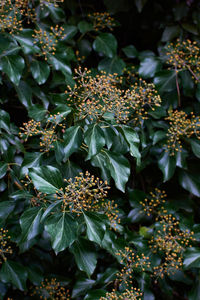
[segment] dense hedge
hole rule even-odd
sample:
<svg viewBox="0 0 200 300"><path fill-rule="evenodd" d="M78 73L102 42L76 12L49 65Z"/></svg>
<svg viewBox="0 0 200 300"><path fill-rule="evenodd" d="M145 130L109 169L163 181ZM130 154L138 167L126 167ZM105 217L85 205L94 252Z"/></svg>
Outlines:
<svg viewBox="0 0 200 300"><path fill-rule="evenodd" d="M200 178L199 170L200 146L200 39L200 3L193 1L104 0L96 3L92 1L20 0L1 0L0 7L0 183L1 198L0 203L0 299L83 299L87 300L122 299L167 300L178 299L199 300L200 296L199 270L200 266L200 220L199 216Z"/></svg>

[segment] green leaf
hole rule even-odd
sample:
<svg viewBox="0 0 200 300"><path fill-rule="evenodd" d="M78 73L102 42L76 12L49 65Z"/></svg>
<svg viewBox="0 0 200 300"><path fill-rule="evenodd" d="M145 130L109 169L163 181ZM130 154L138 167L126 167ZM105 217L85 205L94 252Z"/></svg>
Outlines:
<svg viewBox="0 0 200 300"><path fill-rule="evenodd" d="M50 73L50 68L48 64L44 62L35 60L32 62L30 67L33 78L36 80L39 85L44 84L48 78Z"/></svg>
<svg viewBox="0 0 200 300"><path fill-rule="evenodd" d="M125 185L127 182L129 178L130 172L130 168L128 160L124 157L125 156L115 154L109 151L105 151L105 153L107 157L108 164L107 166L110 171L111 175L115 182L116 186L120 191L124 192L125 190Z"/></svg>
<svg viewBox="0 0 200 300"><path fill-rule="evenodd" d="M134 58L138 56L138 52L135 47L136 46L130 45L128 46L127 46L123 48L122 49L122 50L128 58Z"/></svg>
<svg viewBox="0 0 200 300"><path fill-rule="evenodd" d="M22 75L23 70L25 65L24 60L21 56L4 56L6 57L2 57L1 62L3 72L5 72L13 83L17 86L18 86Z"/></svg>
<svg viewBox="0 0 200 300"><path fill-rule="evenodd" d="M100 151L100 153L93 157L92 156L91 162L92 166L100 168L101 172L101 178L105 181L106 179L109 183L110 176L110 172L108 168L108 166L106 162L106 156L102 153Z"/></svg>
<svg viewBox="0 0 200 300"><path fill-rule="evenodd" d="M122 130L125 137L130 147L130 154L134 157L136 158L137 163L138 167L141 163L141 155L139 151L139 142L140 142L138 134L130 127L126 126L122 126Z"/></svg>
<svg viewBox="0 0 200 300"><path fill-rule="evenodd" d="M41 229L41 222L40 224L42 214L43 212L43 208L37 207L32 207L28 209L22 214L22 215L20 219L20 225L22 230L20 242L22 244L29 241L34 238L40 233Z"/></svg>
<svg viewBox="0 0 200 300"><path fill-rule="evenodd" d="M84 140L86 144L89 148L88 154L86 159L92 159L90 158L100 152L101 148L102 149L105 144L104 131L96 124L93 125L89 125L87 130L85 133Z"/></svg>
<svg viewBox="0 0 200 300"><path fill-rule="evenodd" d="M56 55L52 55L48 57L48 63L49 61L53 68L53 69L57 71L60 71L65 75L66 79L67 79L70 74L71 76L71 69L69 65L68 60L61 57L57 54L58 55L54 54Z"/></svg>
<svg viewBox="0 0 200 300"><path fill-rule="evenodd" d="M164 182L168 181L174 174L176 166L176 161L175 157L172 156L171 157L169 152L165 152L165 150L162 155L160 157L158 161L158 165L163 174L164 179L163 177Z"/></svg>
<svg viewBox="0 0 200 300"><path fill-rule="evenodd" d="M28 107L28 113L29 117L37 121L41 121L44 120L45 116L47 113L47 109L45 109L42 105L38 104L34 104L34 105Z"/></svg>
<svg viewBox="0 0 200 300"><path fill-rule="evenodd" d="M74 286L73 285L72 298L73 298L77 297L81 295L85 295L86 291L90 290L93 285L95 284L95 280L90 279L86 278L82 278L78 280L77 280Z"/></svg>
<svg viewBox="0 0 200 300"><path fill-rule="evenodd" d="M77 229L78 225L76 221L69 214L65 213L58 213L60 214L55 214L49 217L45 222L45 230L49 233L51 240L52 247L54 250L56 254L64 250L72 244L76 239L77 233Z"/></svg>
<svg viewBox="0 0 200 300"><path fill-rule="evenodd" d="M24 81L20 81L19 85L16 88L16 92L17 90L18 97L22 104L27 108L31 107L32 105L32 90L30 86L25 82Z"/></svg>
<svg viewBox="0 0 200 300"><path fill-rule="evenodd" d="M153 145L157 144L158 142L166 138L166 132L162 131L163 130L159 130L155 132L154 132L152 137L153 141Z"/></svg>
<svg viewBox="0 0 200 300"><path fill-rule="evenodd" d="M5 220L6 220L9 215L13 210L15 207L15 202L8 200L10 201L4 201L0 202L0 220L1 222Z"/></svg>
<svg viewBox="0 0 200 300"><path fill-rule="evenodd" d="M108 73L117 73L118 75L122 75L124 70L126 66L126 65L122 59L117 56L112 57L114 58L105 58L99 62L98 66L98 70L100 71L104 71Z"/></svg>
<svg viewBox="0 0 200 300"><path fill-rule="evenodd" d="M170 41L179 36L180 32L180 27L177 25L173 26L169 26L165 27L164 31L163 32L161 40L162 42L166 42Z"/></svg>
<svg viewBox="0 0 200 300"><path fill-rule="evenodd" d="M0 273L1 281L6 282L7 284L7 282L11 283L20 290L23 291L26 289L26 282L28 274L24 266L23 267L20 263L7 260L7 261L3 263Z"/></svg>
<svg viewBox="0 0 200 300"><path fill-rule="evenodd" d="M101 33L95 40L93 44L93 49L98 52L103 54L108 57L111 58L116 55L117 47L117 41L115 37L110 33Z"/></svg>
<svg viewBox="0 0 200 300"><path fill-rule="evenodd" d="M8 164L4 162L0 162L0 179L1 179L6 175L8 168Z"/></svg>
<svg viewBox="0 0 200 300"><path fill-rule="evenodd" d="M145 78L150 78L154 77L155 73L161 68L161 64L160 63L156 58L152 56L153 57L146 57L140 64L140 66L138 71L140 76L141 76Z"/></svg>
<svg viewBox="0 0 200 300"><path fill-rule="evenodd" d="M91 23L87 23L89 22L82 20L84 21L80 21L78 24L78 28L82 34L84 34L89 31L93 30L93 25Z"/></svg>
<svg viewBox="0 0 200 300"><path fill-rule="evenodd" d="M31 168L29 171L29 175L31 178L35 187L40 191L44 193L49 194L56 193L61 186L62 188L62 182L63 182L61 174L59 170L58 169L51 166L41 166L43 167L39 167Z"/></svg>
<svg viewBox="0 0 200 300"><path fill-rule="evenodd" d="M32 36L34 33L35 32L31 29L22 29L24 30L17 35L14 35L15 40L17 40L21 46L22 49L25 54L31 54L38 53L40 52L40 48L36 45L34 43L34 38Z"/></svg>
<svg viewBox="0 0 200 300"><path fill-rule="evenodd" d="M75 259L79 269L82 271L86 272L88 276L92 275L96 267L97 261L96 252L94 248L93 247L92 243L87 240L80 238L79 240L74 242L71 247L70 250L74 255Z"/></svg>
<svg viewBox="0 0 200 300"><path fill-rule="evenodd" d="M192 149L193 152L196 157L200 158L200 141L196 139L188 139L189 143L190 142Z"/></svg>
<svg viewBox="0 0 200 300"><path fill-rule="evenodd" d="M8 132L6 133L10 133L10 118L9 114L5 111L4 110L0 110L0 129L4 129L4 130Z"/></svg>
<svg viewBox="0 0 200 300"><path fill-rule="evenodd" d="M63 40L66 41L67 41L73 38L76 34L78 32L77 27L73 25L68 25L66 24L62 27L64 28L63 35Z"/></svg>
<svg viewBox="0 0 200 300"><path fill-rule="evenodd" d="M200 249L198 248L193 248L195 247L187 249L185 253L184 254L184 258L183 265L184 269L196 268L200 268Z"/></svg>
<svg viewBox="0 0 200 300"><path fill-rule="evenodd" d="M21 164L20 175L21 177L25 176L28 172L28 169L34 167L38 167L40 165L42 153L40 152L28 152L26 153L25 154L24 159L22 165Z"/></svg>
<svg viewBox="0 0 200 300"><path fill-rule="evenodd" d="M87 229L87 233L88 239L97 243L100 245L101 245L102 238L103 239L106 228L105 224L102 221L102 216L99 215L95 213L89 212L84 212L84 218L86 223Z"/></svg>
<svg viewBox="0 0 200 300"><path fill-rule="evenodd" d="M64 138L64 161L67 161L68 157L73 153L77 151L80 147L82 143L83 139L81 127L79 126L73 126L69 128L65 131L63 138Z"/></svg>
<svg viewBox="0 0 200 300"><path fill-rule="evenodd" d="M166 71L159 72L156 77L155 77L153 82L157 87L159 90L159 92L170 92L174 90L176 90L176 74L174 70L164 70Z"/></svg>
<svg viewBox="0 0 200 300"><path fill-rule="evenodd" d="M188 173L182 170L179 173L179 182L182 187L193 194L198 197L200 197L200 181L198 177L193 174Z"/></svg>

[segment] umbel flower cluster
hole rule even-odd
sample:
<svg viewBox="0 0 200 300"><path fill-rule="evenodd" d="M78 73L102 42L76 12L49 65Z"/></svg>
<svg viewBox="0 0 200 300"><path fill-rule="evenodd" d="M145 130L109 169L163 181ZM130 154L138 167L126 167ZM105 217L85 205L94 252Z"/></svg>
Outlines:
<svg viewBox="0 0 200 300"><path fill-rule="evenodd" d="M189 70L193 77L196 81L199 81L200 71L200 48L196 41L193 42L189 40L189 39L185 41L181 41L178 39L176 43L171 43L168 45L166 53L167 57L167 63L177 71L177 72L183 70Z"/></svg>
<svg viewBox="0 0 200 300"><path fill-rule="evenodd" d="M183 254L187 247L189 247L191 242L192 242L196 239L192 238L194 233L188 230L182 231L179 227L179 221L174 217L170 214L160 216L160 220L158 230L157 228L156 233L152 238L150 242L150 247L154 253L160 253L163 259L161 265L154 267L154 276L163 278L165 274L169 275L174 274L176 270L182 268L183 260Z"/></svg>
<svg viewBox="0 0 200 300"><path fill-rule="evenodd" d="M25 127L20 127L21 132L19 132L19 137L24 139L26 142L30 136L31 137L39 135L40 137L40 151L43 152L48 152L54 147L53 143L57 140L58 136L56 129L57 126L64 128L65 128L65 124L59 123L61 117L63 122L66 119L59 113L55 114L57 115L50 115L50 117L47 121L45 127L42 126L41 122L34 121L33 119L22 125Z"/></svg>
<svg viewBox="0 0 200 300"><path fill-rule="evenodd" d="M73 78L77 81L73 88L69 87L66 93L68 97L67 100L69 104L75 107L78 119L88 118L91 120L99 121L103 118L113 117L117 123L125 123L132 118L136 121L140 121L147 118L146 108L153 110L158 106L160 106L161 100L153 84L146 83L144 80L139 80L139 82L132 86L128 90L124 91L121 87L121 78L117 77L117 74L107 74L103 72L94 76L91 75L91 71L86 69L83 72L80 67L79 69L75 70L76 76Z"/></svg>
<svg viewBox="0 0 200 300"><path fill-rule="evenodd" d="M41 299L46 300L50 299L59 300L70 300L69 290L62 286L61 283L56 280L56 278L52 278L51 280L47 279L46 279L43 281L42 281L40 286L36 286L31 294L31 296L39 296L40 298Z"/></svg>
<svg viewBox="0 0 200 300"><path fill-rule="evenodd" d="M112 18L108 12L94 12L96 13L92 13L88 14L88 18L92 21L93 27L96 31L101 30L107 28L112 31L113 29L116 25L114 18Z"/></svg>
<svg viewBox="0 0 200 300"><path fill-rule="evenodd" d="M170 151L171 155L175 155L176 152L181 151L182 147L182 143L181 139L184 138L189 138L194 135L199 139L200 139L200 117L196 117L192 111L189 117L184 111L180 111L176 110L174 112L172 111L169 112L169 116L165 119L169 121L169 123L170 127L169 127L167 135L168 139L167 146L168 147L167 151Z"/></svg>
<svg viewBox="0 0 200 300"><path fill-rule="evenodd" d="M155 215L156 217L157 224L154 230L154 233L149 242L149 246L153 253L159 254L162 258L161 263L153 268L153 276L157 278L164 278L165 274L169 275L175 273L175 271L182 268L183 260L183 254L186 249L191 246L191 243L195 241L194 236L193 238L194 232L187 230L184 231L180 229L179 222L175 217L168 213L164 206L167 196L165 192L160 190L156 188L155 191L150 194L147 201L144 201L142 205L145 212L148 216Z"/></svg>
<svg viewBox="0 0 200 300"><path fill-rule="evenodd" d="M124 251L121 250L115 254L120 257L120 263L124 265L124 266L118 274L117 272L117 277L119 282L126 285L127 287L132 284L133 274L135 272L143 272L150 269L150 265L149 257L144 255L143 252L141 255L135 254L135 252L129 247L125 247Z"/></svg>
<svg viewBox="0 0 200 300"><path fill-rule="evenodd" d="M9 254L12 254L12 250L10 246L9 247L8 242L10 238L11 237L6 234L8 234L8 230L6 230L2 228L0 230L0 254L1 258L0 263L2 263L2 261L6 261L7 259L7 257L5 257Z"/></svg>
<svg viewBox="0 0 200 300"><path fill-rule="evenodd" d="M47 60L49 54L55 55L56 49L57 44L59 40L62 40L64 36L63 35L64 28L61 26L56 25L55 27L50 27L51 31L49 32L40 28L38 30L36 29L35 28L33 36L34 40L34 44L35 44L40 47L42 51L41 56L42 54L45 58L45 60Z"/></svg>
<svg viewBox="0 0 200 300"><path fill-rule="evenodd" d="M116 222L120 222L118 215L117 205L113 202L115 201L106 200L107 192L110 188L107 183L107 181L104 182L97 177L97 179L87 171L85 174L81 173L73 179L65 180L67 185L64 189L60 189L55 196L58 200L62 200L62 211L67 211L80 216L84 211L104 213L108 218L110 220L111 224L115 226Z"/></svg>
<svg viewBox="0 0 200 300"><path fill-rule="evenodd" d="M101 297L100 300L126 300L124 299L131 300L142 300L142 292L138 289L131 287L130 289L126 289L124 292L120 293L115 291L115 290L111 292L106 293L106 295L105 297Z"/></svg>
<svg viewBox="0 0 200 300"><path fill-rule="evenodd" d="M144 199L144 202L140 201L141 206L142 204L143 210L147 215L147 216L158 215L162 213L166 213L166 211L164 205L166 202L166 198L167 196L165 192L157 188L155 188L155 189L152 193L151 191L148 197Z"/></svg>

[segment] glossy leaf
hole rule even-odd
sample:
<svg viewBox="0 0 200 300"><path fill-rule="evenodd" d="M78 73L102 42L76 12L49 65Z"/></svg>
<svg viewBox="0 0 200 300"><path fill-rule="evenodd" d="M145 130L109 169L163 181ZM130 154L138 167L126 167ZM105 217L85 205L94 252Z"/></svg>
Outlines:
<svg viewBox="0 0 200 300"><path fill-rule="evenodd" d="M115 154L109 151L105 151L105 154L107 158L108 164L107 166L110 171L111 175L115 182L116 187L123 192L125 191L125 186L129 178L130 172L130 168L128 160L123 156L121 155Z"/></svg>
<svg viewBox="0 0 200 300"><path fill-rule="evenodd" d="M94 42L93 45L94 50L100 53L102 53L106 56L110 58L111 58L116 54L117 46L117 41L114 36L110 33L103 33L98 36L97 37Z"/></svg>
<svg viewBox="0 0 200 300"><path fill-rule="evenodd" d="M17 262L16 262L8 260L7 261L3 263L0 273L0 276L2 281L7 283L11 283L17 288L22 291L24 291L26 288L26 282L28 274L24 266Z"/></svg>
<svg viewBox="0 0 200 300"><path fill-rule="evenodd" d="M39 85L44 84L49 76L50 72L50 67L44 62L38 61L36 60L31 63L31 67L30 67L32 74L33 78L36 80Z"/></svg>
<svg viewBox="0 0 200 300"><path fill-rule="evenodd" d="M54 250L56 254L64 250L72 244L75 240L76 239L77 223L69 214L65 213L61 213L59 214L50 216L46 221L45 224L45 230L49 233L51 240L52 247Z"/></svg>
<svg viewBox="0 0 200 300"><path fill-rule="evenodd" d="M176 161L174 157L172 156L170 156L170 152L166 152L164 151L162 155L160 157L158 161L158 165L163 174L163 178L164 182L170 180L173 175L175 171L176 165Z"/></svg>
<svg viewBox="0 0 200 300"><path fill-rule="evenodd" d="M73 126L69 128L65 131L64 138L64 161L66 161L71 154L77 151L80 147L82 143L83 138L82 135L82 131L80 126Z"/></svg>
<svg viewBox="0 0 200 300"><path fill-rule="evenodd" d="M70 249L70 250L74 255L75 259L79 269L82 271L86 272L88 276L91 276L93 273L96 267L97 261L95 250L92 245L92 243L82 238L77 241L74 242Z"/></svg>
<svg viewBox="0 0 200 300"><path fill-rule="evenodd" d="M59 170L51 166L42 166L44 167L39 167L31 168L29 172L29 175L31 178L35 187L40 191L44 193L49 194L56 193L58 190L62 185L62 178Z"/></svg>
<svg viewBox="0 0 200 300"><path fill-rule="evenodd" d="M84 212L84 218L86 223L87 229L87 233L88 239L97 243L100 244L103 238L106 228L104 222L103 224L102 216L94 213L88 212Z"/></svg>
<svg viewBox="0 0 200 300"><path fill-rule="evenodd" d="M84 141L89 148L87 159L91 159L91 157L95 155L100 152L100 151L103 147L105 144L104 132L103 131L97 124L93 125L90 125L85 133Z"/></svg>
<svg viewBox="0 0 200 300"><path fill-rule="evenodd" d="M2 68L4 73L5 72L8 76L9 78L17 87L18 85L22 75L23 70L25 65L24 60L22 57L18 56L6 56L1 59Z"/></svg>

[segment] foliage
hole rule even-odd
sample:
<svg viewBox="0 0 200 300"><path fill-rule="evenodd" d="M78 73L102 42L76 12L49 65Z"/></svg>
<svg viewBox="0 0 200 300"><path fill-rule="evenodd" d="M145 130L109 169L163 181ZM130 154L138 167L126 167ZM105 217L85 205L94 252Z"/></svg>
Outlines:
<svg viewBox="0 0 200 300"><path fill-rule="evenodd" d="M199 209L200 185L199 181L200 135L200 80L199 76L200 56L199 25L200 5L194 1L143 1L105 0L95 4L91 1L21 0L2 0L0 6L0 89L1 93L0 128L0 262L0 299L133 299L137 300L170 299L199 299L200 240L199 231L200 226Z"/></svg>

